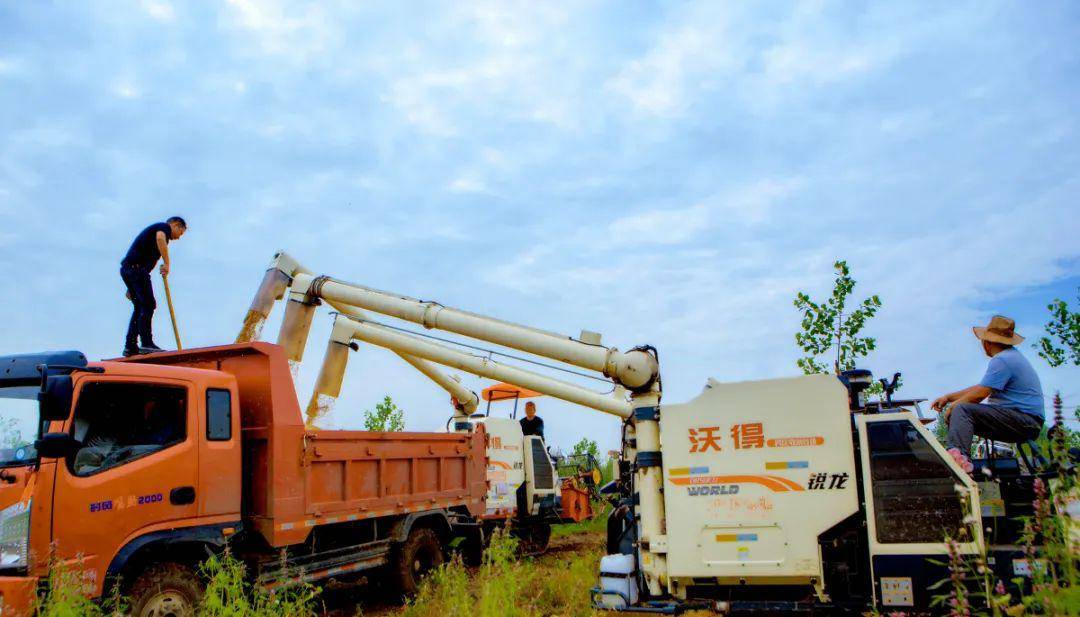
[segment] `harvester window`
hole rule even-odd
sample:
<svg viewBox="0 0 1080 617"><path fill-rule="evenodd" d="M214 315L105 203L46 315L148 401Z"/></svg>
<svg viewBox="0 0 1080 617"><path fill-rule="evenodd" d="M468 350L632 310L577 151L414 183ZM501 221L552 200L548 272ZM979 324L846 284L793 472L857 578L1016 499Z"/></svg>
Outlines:
<svg viewBox="0 0 1080 617"><path fill-rule="evenodd" d="M78 476L92 475L154 453L184 441L186 437L187 393L185 388L142 384L107 382L94 382L86 385L80 392L73 422L73 437L82 445L69 460L69 469Z"/></svg>
<svg viewBox="0 0 1080 617"><path fill-rule="evenodd" d="M964 513L955 486L961 482L922 434L907 420L868 423L866 427L870 450L871 477L877 540L882 543L942 543L947 533L954 538L963 525Z"/></svg>
<svg viewBox="0 0 1080 617"><path fill-rule="evenodd" d="M231 395L228 390L208 389L206 400L206 438L211 441L228 441L231 437Z"/></svg>

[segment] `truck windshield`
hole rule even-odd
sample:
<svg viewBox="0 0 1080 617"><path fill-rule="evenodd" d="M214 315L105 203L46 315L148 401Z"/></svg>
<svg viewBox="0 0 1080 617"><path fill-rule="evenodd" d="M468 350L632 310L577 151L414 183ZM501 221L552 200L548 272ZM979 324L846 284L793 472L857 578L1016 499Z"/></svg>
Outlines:
<svg viewBox="0 0 1080 617"><path fill-rule="evenodd" d="M37 437L39 417L39 405L36 397L39 390L37 386L0 387L0 467L26 465L37 459L37 453L32 444Z"/></svg>

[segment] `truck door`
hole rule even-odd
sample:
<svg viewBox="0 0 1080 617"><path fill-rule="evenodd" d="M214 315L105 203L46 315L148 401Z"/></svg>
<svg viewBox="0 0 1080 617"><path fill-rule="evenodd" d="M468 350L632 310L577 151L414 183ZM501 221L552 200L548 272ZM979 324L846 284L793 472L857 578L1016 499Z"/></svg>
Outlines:
<svg viewBox="0 0 1080 617"><path fill-rule="evenodd" d="M143 533L172 527L174 522L197 515L196 490L199 433L189 385L177 380L156 380L152 383L103 378L81 381L72 418L66 428L81 445L67 459L58 461L55 484L53 538L60 560L82 558L87 571L97 576L95 583L100 593L103 575L114 555L126 542Z"/></svg>
<svg viewBox="0 0 1080 617"><path fill-rule="evenodd" d="M864 501L866 505L872 574L876 601L887 610L928 606L931 592L928 587L949 576L946 568L933 562L948 562L945 535L959 542L961 553L974 553L982 541L980 512L976 487L971 478L959 468L943 447L911 412L856 416L861 450Z"/></svg>

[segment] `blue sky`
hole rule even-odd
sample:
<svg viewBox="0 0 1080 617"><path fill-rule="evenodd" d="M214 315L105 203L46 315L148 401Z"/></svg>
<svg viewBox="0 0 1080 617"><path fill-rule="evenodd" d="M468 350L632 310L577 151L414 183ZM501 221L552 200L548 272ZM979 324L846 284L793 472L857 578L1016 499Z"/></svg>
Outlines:
<svg viewBox="0 0 1080 617"><path fill-rule="evenodd" d="M862 292L879 293L886 304L869 329L881 348L865 363L877 372L905 371L908 394L930 396L976 381L985 363L968 327L1007 310L1030 339L1038 338L1050 299L1075 299L1080 279L1080 44L1080 7L1068 2L1014 3L396 3L144 0L97 3L5 2L0 7L0 266L7 276L0 354L72 346L98 358L119 354L128 312L116 266L132 236L145 225L177 212L190 220L190 233L175 246L172 285L187 345L231 341L269 257L284 247L314 269L350 280L571 334L590 328L621 349L647 342L660 348L667 402L692 398L710 376L725 381L794 374L795 291L825 292L836 257L850 261ZM365 347L355 355L332 425L356 427L361 411L388 393L401 401L412 429L437 427L448 415L443 394L388 352ZM614 420L547 400L540 405L555 441L568 445L584 433L611 448L618 438ZM1080 371L1049 368L1027 348L1045 384L1080 405ZM328 332L329 316L321 316L299 381L304 401ZM167 315L158 312L159 341L169 341Z"/></svg>

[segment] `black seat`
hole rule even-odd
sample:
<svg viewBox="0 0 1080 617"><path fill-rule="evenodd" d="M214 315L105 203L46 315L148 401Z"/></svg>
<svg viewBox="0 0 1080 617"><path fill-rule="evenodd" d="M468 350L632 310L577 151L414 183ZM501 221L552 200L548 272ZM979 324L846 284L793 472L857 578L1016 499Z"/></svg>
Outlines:
<svg viewBox="0 0 1080 617"><path fill-rule="evenodd" d="M994 458L974 459L972 461L974 468L972 475L976 479L984 477L983 470L988 469L994 477L1011 477L1020 475L1021 471L1019 458L1011 457L992 457Z"/></svg>

